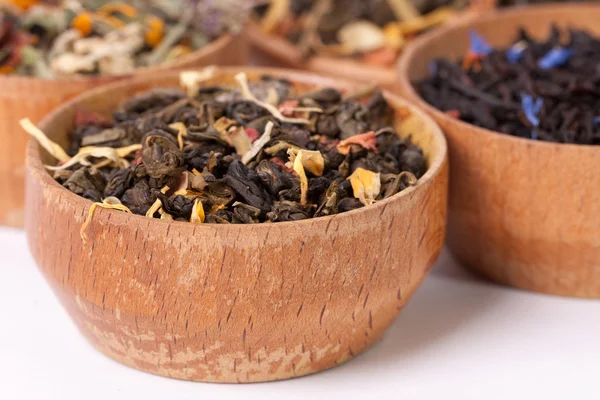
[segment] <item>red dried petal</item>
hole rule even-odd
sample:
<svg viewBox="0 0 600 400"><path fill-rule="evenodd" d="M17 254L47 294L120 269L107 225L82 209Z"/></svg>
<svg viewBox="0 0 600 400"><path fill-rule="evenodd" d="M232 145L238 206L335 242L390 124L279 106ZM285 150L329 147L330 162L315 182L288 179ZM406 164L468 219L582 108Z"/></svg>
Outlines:
<svg viewBox="0 0 600 400"><path fill-rule="evenodd" d="M253 142L258 139L261 135L256 129L252 128L246 128L245 131L251 142Z"/></svg>
<svg viewBox="0 0 600 400"><path fill-rule="evenodd" d="M368 150L377 150L376 141L376 135L374 131L371 131L366 133L353 136L340 142L337 147L338 152L345 155L349 154L352 145L359 145Z"/></svg>

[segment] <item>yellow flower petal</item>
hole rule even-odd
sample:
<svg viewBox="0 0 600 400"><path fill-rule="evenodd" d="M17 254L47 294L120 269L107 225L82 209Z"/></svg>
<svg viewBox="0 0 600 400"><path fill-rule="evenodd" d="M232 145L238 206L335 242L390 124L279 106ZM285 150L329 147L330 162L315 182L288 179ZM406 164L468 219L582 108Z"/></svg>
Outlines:
<svg viewBox="0 0 600 400"><path fill-rule="evenodd" d="M80 231L80 235L83 241L87 243L88 239L86 232L85 232L93 217L95 210L99 207L107 209L111 209L126 212L132 214L131 210L120 202L120 200L114 197L108 197L99 203L95 203L91 206L87 217L82 226Z"/></svg>
<svg viewBox="0 0 600 400"><path fill-rule="evenodd" d="M66 162L70 160L70 158L63 148L48 138L45 133L38 128L27 118L20 120L21 127L29 134L36 139L41 146L56 159L61 162Z"/></svg>
<svg viewBox="0 0 600 400"><path fill-rule="evenodd" d="M194 207L193 205L192 213L190 218L190 222L196 224L200 224L204 223L205 219L205 214L203 208L202 202L198 199L197 198L194 202Z"/></svg>
<svg viewBox="0 0 600 400"><path fill-rule="evenodd" d="M322 176L324 169L324 159L322 155L319 151L299 150L296 148L289 148L288 153L290 160L288 167L292 167L292 166L298 158L301 158L301 161L304 168L308 170L312 173L317 176Z"/></svg>
<svg viewBox="0 0 600 400"><path fill-rule="evenodd" d="M355 198L359 199L364 204L368 206L374 203L381 190L381 183L380 174L361 168L357 168L353 174L348 179L351 183Z"/></svg>

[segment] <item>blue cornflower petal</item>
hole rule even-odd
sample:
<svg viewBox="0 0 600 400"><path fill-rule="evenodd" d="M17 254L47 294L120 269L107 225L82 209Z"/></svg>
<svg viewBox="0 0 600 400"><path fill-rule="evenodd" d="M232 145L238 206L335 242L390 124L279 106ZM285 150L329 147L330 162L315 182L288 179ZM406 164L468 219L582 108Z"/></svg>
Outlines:
<svg viewBox="0 0 600 400"><path fill-rule="evenodd" d="M539 117L538 116L540 112L543 105L543 99L539 98L534 101L532 96L524 93L521 94L522 103L522 107L525 115L529 122L536 127L538 127L540 123Z"/></svg>
<svg viewBox="0 0 600 400"><path fill-rule="evenodd" d="M479 55L488 55L492 53L493 49L486 41L483 37L482 37L474 30L470 30L469 34L470 44L470 52Z"/></svg>
<svg viewBox="0 0 600 400"><path fill-rule="evenodd" d="M572 49L559 47L551 50L542 58L538 62L538 66L542 69L549 69L558 67L564 65L570 58L575 51Z"/></svg>
<svg viewBox="0 0 600 400"><path fill-rule="evenodd" d="M518 62L522 57L524 53L528 46L527 42L522 40L513 45L512 47L508 49L506 53L506 57L509 62L509 63L514 64Z"/></svg>

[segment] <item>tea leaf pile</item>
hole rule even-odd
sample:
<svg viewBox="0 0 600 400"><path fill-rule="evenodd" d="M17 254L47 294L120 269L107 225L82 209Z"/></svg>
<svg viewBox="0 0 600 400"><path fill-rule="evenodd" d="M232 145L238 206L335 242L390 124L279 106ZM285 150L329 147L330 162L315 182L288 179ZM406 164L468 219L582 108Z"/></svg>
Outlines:
<svg viewBox="0 0 600 400"><path fill-rule="evenodd" d="M526 31L520 30L512 47L493 49L475 31L470 32L472 45L465 57L457 62L441 59L435 60L430 64L431 76L415 84L418 91L427 102L454 117L484 128L523 138L553 142L592 145L600 145L600 39L580 30L561 31L554 26L548 39L539 41L529 36Z"/></svg>
<svg viewBox="0 0 600 400"><path fill-rule="evenodd" d="M187 91L176 88L157 88L128 99L114 112L112 121L87 110L79 110L75 119L68 159L60 158L58 166L50 167L56 181L72 192L94 202L96 207L112 208L154 218L202 223L243 224L302 220L350 211L392 196L412 185L426 172L426 162L421 149L398 136L394 129L394 112L381 92L376 91L360 97L331 88L323 88L310 92L302 92L287 80L266 76L251 83L243 73L236 76L236 86L208 86L201 82L213 76L204 71L200 73L185 73L181 79L188 84ZM22 125L53 155L60 155L55 143L25 120Z"/></svg>

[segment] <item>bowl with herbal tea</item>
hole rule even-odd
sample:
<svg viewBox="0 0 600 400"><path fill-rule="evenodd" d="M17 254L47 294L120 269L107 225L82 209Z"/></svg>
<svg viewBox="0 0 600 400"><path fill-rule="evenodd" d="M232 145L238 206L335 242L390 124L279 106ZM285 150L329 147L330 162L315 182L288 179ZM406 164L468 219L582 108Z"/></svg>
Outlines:
<svg viewBox="0 0 600 400"><path fill-rule="evenodd" d="M600 297L600 104L599 79L600 55L600 6L581 5L547 5L491 12L467 24L462 24L428 35L407 50L399 66L403 93L434 116L445 132L449 141L451 168L450 179L448 243L452 251L463 264L495 281L528 290L560 295L584 297Z"/></svg>
<svg viewBox="0 0 600 400"><path fill-rule="evenodd" d="M28 146L27 227L29 245L38 265L85 336L99 350L122 363L157 374L189 380L219 382L257 382L293 378L330 368L351 359L377 341L412 296L440 253L445 235L447 188L446 144L442 132L427 116L393 94L291 70L222 68L175 74L163 74L104 87L72 100L52 113L37 127L24 119L24 128L37 139Z"/></svg>
<svg viewBox="0 0 600 400"><path fill-rule="evenodd" d="M105 0L24 1L11 0L0 3L0 141L0 186L6 188L0 196L0 225L22 226L24 214L24 196L23 191L25 147L27 136L20 134L19 119L27 116L36 122L52 109L68 99L86 90L117 79L142 74L150 74L161 70L186 68L210 65L242 64L246 62L243 36L235 34L241 29L244 18L243 8L230 8L232 3L242 4L243 0L231 0L219 2L146 0L140 1L113 2Z"/></svg>
<svg viewBox="0 0 600 400"><path fill-rule="evenodd" d="M438 0L434 1L384 0L367 1L357 0L260 0L248 29L248 38L253 50L252 55L259 64L300 68L337 77L366 82L374 82L393 90L397 80L395 65L398 56L406 44L419 34L462 16L466 17L474 14L467 11L478 11L493 7L493 0L456 1Z"/></svg>

